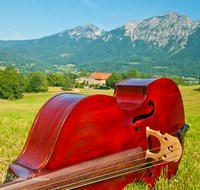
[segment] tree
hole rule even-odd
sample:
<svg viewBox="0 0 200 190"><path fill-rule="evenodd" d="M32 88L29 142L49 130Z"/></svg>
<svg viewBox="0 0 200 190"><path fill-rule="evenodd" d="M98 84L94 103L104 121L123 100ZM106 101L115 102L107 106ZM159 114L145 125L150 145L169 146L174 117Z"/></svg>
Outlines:
<svg viewBox="0 0 200 190"><path fill-rule="evenodd" d="M65 73L66 77L70 77L71 79L75 79L79 78L79 75L78 74L70 73Z"/></svg>
<svg viewBox="0 0 200 190"><path fill-rule="evenodd" d="M182 78L176 77L169 77L170 79L174 81L177 85L177 86L182 85L184 85L184 80Z"/></svg>
<svg viewBox="0 0 200 190"><path fill-rule="evenodd" d="M84 84L82 83L80 83L79 88L84 88Z"/></svg>
<svg viewBox="0 0 200 190"><path fill-rule="evenodd" d="M25 80L22 74L18 73L17 72L14 67L7 67L4 72L0 70L0 98L7 99L13 99L13 98L17 99L22 98L23 95L21 94L25 91L25 87L26 85Z"/></svg>
<svg viewBox="0 0 200 190"><path fill-rule="evenodd" d="M83 83L84 87L86 83L84 79Z"/></svg>
<svg viewBox="0 0 200 190"><path fill-rule="evenodd" d="M99 83L97 84L91 84L89 85L91 89L92 88L100 88L100 84Z"/></svg>
<svg viewBox="0 0 200 190"><path fill-rule="evenodd" d="M57 86L61 87L65 81L66 77L66 75L62 73L54 73L56 74L50 73L47 77L48 85L51 86Z"/></svg>
<svg viewBox="0 0 200 190"><path fill-rule="evenodd" d="M63 84L61 89L65 91L70 90L74 87L73 82L72 84L72 79L69 77L68 76L65 80L65 82Z"/></svg>
<svg viewBox="0 0 200 190"><path fill-rule="evenodd" d="M123 73L121 75L124 81L124 79L127 79L127 75Z"/></svg>
<svg viewBox="0 0 200 190"><path fill-rule="evenodd" d="M126 78L140 78L141 76L139 72L135 70L129 70L126 75Z"/></svg>
<svg viewBox="0 0 200 190"><path fill-rule="evenodd" d="M148 73L147 78L153 78L151 74L149 74Z"/></svg>
<svg viewBox="0 0 200 190"><path fill-rule="evenodd" d="M122 76L118 73L113 72L111 76L109 76L106 80L106 86L108 86L112 88L114 88L115 84L123 80Z"/></svg>
<svg viewBox="0 0 200 190"><path fill-rule="evenodd" d="M56 76L52 73L50 73L47 77L47 81L49 86L56 86L57 82L56 81Z"/></svg>
<svg viewBox="0 0 200 190"><path fill-rule="evenodd" d="M42 81L41 88L42 93L43 92L47 92L48 90L48 85L46 73L45 75L44 73L40 75L41 81Z"/></svg>
<svg viewBox="0 0 200 190"><path fill-rule="evenodd" d="M147 74L144 74L140 77L143 78L145 78L143 79L147 78Z"/></svg>
<svg viewBox="0 0 200 190"><path fill-rule="evenodd" d="M79 88L80 86L80 84L77 80L75 83L75 88Z"/></svg>
<svg viewBox="0 0 200 190"><path fill-rule="evenodd" d="M30 92L39 92L41 89L42 81L40 77L36 75L34 75L30 80L28 86L28 88Z"/></svg>
<svg viewBox="0 0 200 190"><path fill-rule="evenodd" d="M88 76L90 75L86 73L84 69L82 69L80 75L79 74L80 78L82 76Z"/></svg>
<svg viewBox="0 0 200 190"><path fill-rule="evenodd" d="M37 71L36 73L32 72L28 75L27 80L27 85L26 92L47 92L48 90L48 84L46 75L41 73L42 72Z"/></svg>

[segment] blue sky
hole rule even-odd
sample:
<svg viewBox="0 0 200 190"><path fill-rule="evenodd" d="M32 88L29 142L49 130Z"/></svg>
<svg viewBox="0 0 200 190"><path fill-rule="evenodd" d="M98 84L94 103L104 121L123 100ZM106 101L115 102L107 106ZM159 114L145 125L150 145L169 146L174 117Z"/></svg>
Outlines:
<svg viewBox="0 0 200 190"><path fill-rule="evenodd" d="M200 20L200 0L0 0L0 40L13 40L32 39L43 38L41 37L52 35L59 32L79 26L85 25L90 23L95 25L100 28L108 31L125 24L132 20L139 21L149 17L157 16L170 11L174 11L181 15L186 14L189 16L190 20Z"/></svg>

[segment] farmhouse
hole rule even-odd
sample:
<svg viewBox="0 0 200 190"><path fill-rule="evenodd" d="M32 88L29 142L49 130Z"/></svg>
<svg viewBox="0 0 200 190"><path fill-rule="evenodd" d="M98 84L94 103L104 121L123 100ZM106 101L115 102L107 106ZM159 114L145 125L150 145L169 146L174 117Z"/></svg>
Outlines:
<svg viewBox="0 0 200 190"><path fill-rule="evenodd" d="M90 77L85 77L83 76L79 78L75 79L75 81L77 81L81 83L82 83L84 80L86 84L87 82L87 80L89 85L92 84L96 84L105 85L106 83L106 79L113 74L108 73L98 73L94 72L96 73L92 73Z"/></svg>

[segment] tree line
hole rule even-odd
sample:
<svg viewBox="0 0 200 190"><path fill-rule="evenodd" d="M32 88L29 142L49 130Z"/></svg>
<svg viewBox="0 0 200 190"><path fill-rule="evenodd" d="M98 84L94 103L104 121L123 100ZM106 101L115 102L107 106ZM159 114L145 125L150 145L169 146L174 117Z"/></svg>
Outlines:
<svg viewBox="0 0 200 190"><path fill-rule="evenodd" d="M115 84L123 80L130 78L153 78L151 74L145 74L141 75L140 72L139 72L135 70L130 70L125 74L123 73L121 74L114 72L112 74L106 81L106 86L109 87L114 88ZM172 80L178 85L176 86L183 85L184 85L184 80L182 78L178 77L168 77ZM165 75L163 75L162 78L167 78L167 76Z"/></svg>
<svg viewBox="0 0 200 190"><path fill-rule="evenodd" d="M33 72L28 75L29 76L25 78L22 74L17 72L14 67L8 67L3 71L4 70L0 70L0 98L5 99L18 99L23 97L22 93L27 92L47 92L48 90L48 83L46 77L46 75L38 71L38 72L33 73Z"/></svg>
<svg viewBox="0 0 200 190"><path fill-rule="evenodd" d="M139 72L135 70L129 70L126 74L122 73L121 76L119 73L113 72L111 76L110 75L106 81L106 86L113 88L114 88L115 84L119 82L128 78L152 78L152 75L150 74L145 74L141 75L140 72Z"/></svg>
<svg viewBox="0 0 200 190"><path fill-rule="evenodd" d="M115 84L125 79L130 78L152 78L152 74L145 74L141 75L138 71L134 70L130 70L126 73L118 74L120 73L113 72L111 76L106 79L106 85L102 86L98 84L91 84L89 85L88 81L84 81L80 83L74 80L82 76L90 76L83 68L79 74L69 73L55 73L45 74L38 71L29 73L26 77L20 73L17 72L14 67L7 67L4 71L0 69L0 98L5 99L18 99L23 97L23 93L28 92L26 93L35 92L33 93L42 92L47 92L49 87L61 87L61 89L65 91L70 90L73 88L84 88L85 86L89 86L93 88L108 88L106 89L114 88ZM178 85L183 85L184 83L183 78L175 77L170 78ZM167 76L162 76L165 77Z"/></svg>
<svg viewBox="0 0 200 190"><path fill-rule="evenodd" d="M82 76L89 76L84 70L83 68L80 74L66 73L53 73L47 74L49 75L40 72L40 71L28 73L30 74L26 77L20 73L17 72L14 67L6 67L4 71L0 69L0 98L3 99L18 99L23 97L23 93L28 92L26 93L34 92L32 93L42 92L46 92L48 91L48 87L61 87L61 89L65 91L74 88L74 80L79 77Z"/></svg>

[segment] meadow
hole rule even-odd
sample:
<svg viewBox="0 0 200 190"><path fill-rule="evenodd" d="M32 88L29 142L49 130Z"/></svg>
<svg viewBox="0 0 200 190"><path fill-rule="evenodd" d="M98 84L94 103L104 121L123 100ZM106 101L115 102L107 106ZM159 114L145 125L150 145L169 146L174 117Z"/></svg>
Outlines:
<svg viewBox="0 0 200 190"><path fill-rule="evenodd" d="M44 103L50 98L56 94L62 92L59 87L50 87L48 93L28 94L24 94L23 99L11 101L9 100L0 100L0 185L2 184L5 178L7 170L9 166L20 154L23 148L27 138L34 119L37 113ZM161 176L159 180L156 184L155 189L176 189L180 190L185 189L200 189L200 121L200 86L187 86L179 87L182 95L185 111L186 123L190 125L190 128L186 135L183 156L176 175L170 181L166 180ZM89 94L100 94L113 95L113 90L95 90L82 89L78 90L72 92L74 93ZM140 189L148 189L146 185L142 183L136 183L134 182L126 186L123 190Z"/></svg>

